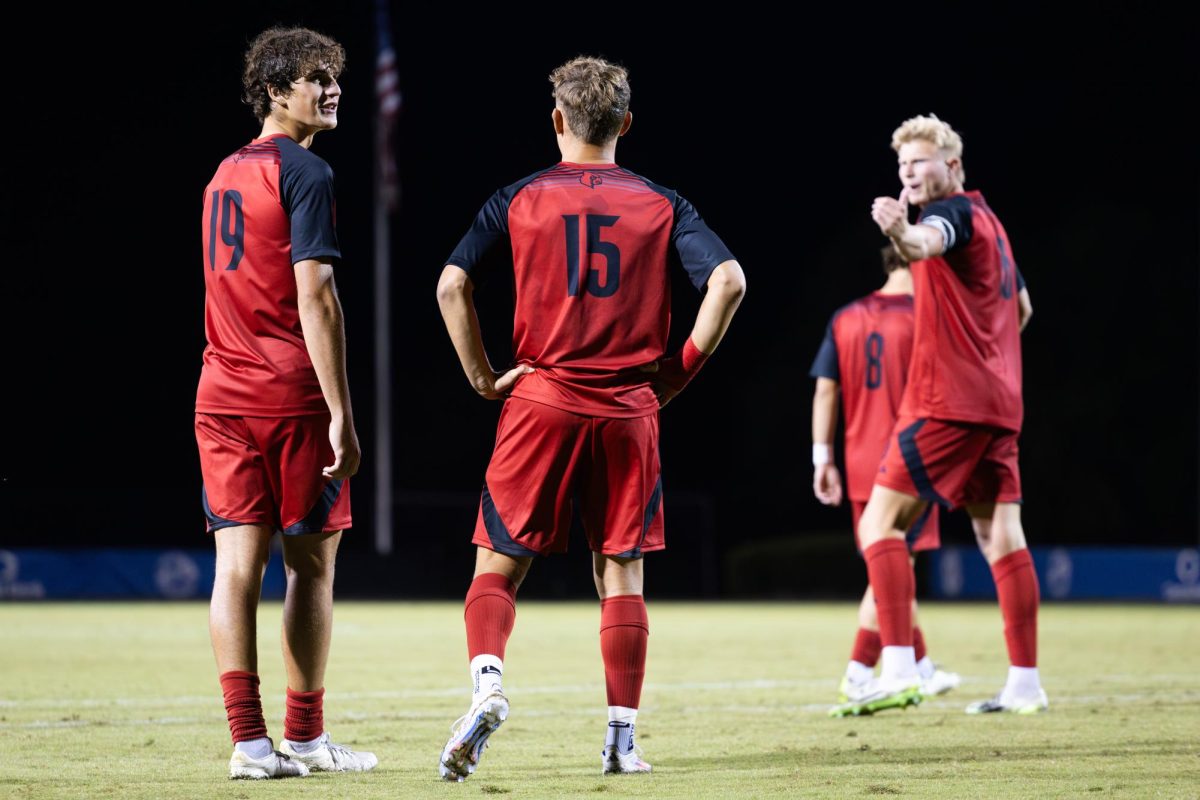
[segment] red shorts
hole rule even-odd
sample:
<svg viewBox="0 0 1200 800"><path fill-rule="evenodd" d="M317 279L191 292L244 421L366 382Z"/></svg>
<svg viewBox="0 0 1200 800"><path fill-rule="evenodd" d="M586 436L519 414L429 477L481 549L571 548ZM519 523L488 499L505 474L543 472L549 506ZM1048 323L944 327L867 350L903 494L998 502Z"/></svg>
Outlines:
<svg viewBox="0 0 1200 800"><path fill-rule="evenodd" d="M591 549L602 554L635 558L665 547L660 463L658 453L659 424L657 414L633 418L586 417L518 397L505 400L498 427L496 445L486 475L473 543L510 556L519 557L566 552L573 512L578 512Z"/></svg>
<svg viewBox="0 0 1200 800"><path fill-rule="evenodd" d="M939 508L931 502L913 524L905 536L911 553L923 551L940 549L940 541ZM858 533L860 520L866 505L866 501L851 501L851 506L855 544L861 554L862 551Z"/></svg>
<svg viewBox="0 0 1200 800"><path fill-rule="evenodd" d="M876 484L952 508L974 503L1021 502L1021 489L1018 462L1018 432L998 428L932 419L900 418L889 438L876 479Z"/></svg>
<svg viewBox="0 0 1200 800"><path fill-rule="evenodd" d="M195 427L203 478L202 501L210 533L222 528L251 524L272 527L288 535L339 531L352 526L349 480L329 480L320 471L335 461L328 434L330 418L328 414L267 418L195 414Z"/></svg>

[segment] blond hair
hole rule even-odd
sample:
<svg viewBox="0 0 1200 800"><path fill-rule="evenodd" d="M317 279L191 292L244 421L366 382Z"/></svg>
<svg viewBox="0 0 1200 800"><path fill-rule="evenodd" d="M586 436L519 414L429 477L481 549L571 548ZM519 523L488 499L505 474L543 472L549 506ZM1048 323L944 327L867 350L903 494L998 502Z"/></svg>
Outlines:
<svg viewBox="0 0 1200 800"><path fill-rule="evenodd" d="M587 144L602 145L613 139L619 134L629 107L630 91L627 70L600 58L580 56L556 68L549 77L554 87L553 96L563 112L570 130Z"/></svg>
<svg viewBox="0 0 1200 800"><path fill-rule="evenodd" d="M958 164L954 171L954 175L960 183L965 182L965 171L962 164L963 144L961 136L950 125L931 113L927 116L921 115L906 120L892 133L891 149L898 152L903 144L916 140L930 142L950 157L958 159Z"/></svg>

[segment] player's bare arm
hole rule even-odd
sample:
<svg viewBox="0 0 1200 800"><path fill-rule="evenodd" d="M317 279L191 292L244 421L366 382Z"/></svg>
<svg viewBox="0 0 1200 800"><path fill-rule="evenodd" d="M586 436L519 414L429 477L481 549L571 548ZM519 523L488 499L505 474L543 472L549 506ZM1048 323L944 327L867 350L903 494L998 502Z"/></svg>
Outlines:
<svg viewBox="0 0 1200 800"><path fill-rule="evenodd" d="M346 366L344 320L334 281L332 263L309 259L294 264L297 287L298 309L305 343L331 416L329 435L334 454L334 464L323 468L322 473L331 479L343 479L354 475L358 470L361 458L361 452L354 425Z"/></svg>
<svg viewBox="0 0 1200 800"><path fill-rule="evenodd" d="M698 352L700 359L705 359L714 352L728 329L730 323L746 291L746 279L738 261L728 260L717 266L710 276L706 285L706 292L689 338L691 343ZM651 385L661 408L682 391L691 376L684 362L687 348L685 344L684 351L642 367L643 371L656 373Z"/></svg>
<svg viewBox="0 0 1200 800"><path fill-rule="evenodd" d="M1022 288L1018 294L1018 310L1019 328L1022 332L1028 323L1033 313L1033 309L1030 294L1027 288Z"/></svg>
<svg viewBox="0 0 1200 800"><path fill-rule="evenodd" d="M450 263L444 268L437 287L437 299L446 327L468 380L479 395L487 399L504 399L522 375L533 372L532 368L526 365L519 365L503 373L494 372L486 355L482 340L481 329L473 302L473 284L465 270Z"/></svg>
<svg viewBox="0 0 1200 800"><path fill-rule="evenodd" d="M837 423L840 389L838 381L818 376L814 393L812 417L812 439L814 447L814 466L813 489L815 497L824 505L839 506L843 497L841 476L832 457L834 437Z"/></svg>
<svg viewBox="0 0 1200 800"><path fill-rule="evenodd" d="M911 262L941 255L945 249L944 239L940 231L931 226L919 224L913 225L908 222L908 210L907 189L904 189L898 198L878 197L873 202L871 215L883 234L891 239L895 247L905 260Z"/></svg>

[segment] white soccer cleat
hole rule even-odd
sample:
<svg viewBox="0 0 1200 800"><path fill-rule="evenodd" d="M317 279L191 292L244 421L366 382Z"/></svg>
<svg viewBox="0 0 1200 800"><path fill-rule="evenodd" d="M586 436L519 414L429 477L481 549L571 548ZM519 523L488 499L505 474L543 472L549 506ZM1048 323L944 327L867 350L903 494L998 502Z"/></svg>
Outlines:
<svg viewBox="0 0 1200 800"><path fill-rule="evenodd" d="M467 714L457 720L452 729L452 734L442 753L439 766L440 775L445 780L462 782L474 772L491 734L495 732L506 719L509 711L509 704L506 696L498 688L475 703Z"/></svg>
<svg viewBox="0 0 1200 800"><path fill-rule="evenodd" d="M602 774L625 774L650 773L653 767L641 758L642 749L634 743L634 725L630 723L609 722L609 739L616 739L606 744L602 752Z"/></svg>
<svg viewBox="0 0 1200 800"><path fill-rule="evenodd" d="M923 697L928 698L947 693L961 685L961 676L957 673L936 669L930 677L921 681L920 691Z"/></svg>
<svg viewBox="0 0 1200 800"><path fill-rule="evenodd" d="M839 687L839 703L857 702L863 699L867 694L873 690L872 682L870 679L863 681L855 681L848 675L843 675Z"/></svg>
<svg viewBox="0 0 1200 800"><path fill-rule="evenodd" d="M294 777L307 777L310 773L308 767L304 764L279 751L273 751L265 757L258 759L253 758L246 753L235 748L229 763L230 779L248 779L255 780Z"/></svg>
<svg viewBox="0 0 1200 800"><path fill-rule="evenodd" d="M302 753L295 749L295 743L285 739L282 743L281 750L284 755L303 764L310 770L316 772L363 772L374 768L378 763L377 757L372 752L356 752L342 745L331 742L329 734L325 731L317 741L318 745L313 749Z"/></svg>
<svg viewBox="0 0 1200 800"><path fill-rule="evenodd" d="M1031 715L1048 710L1048 699L1044 690L1039 688L1036 695L1024 698L1020 698L1007 695L1004 691L989 700L979 701L970 704L965 708L966 713L971 715L1004 712L1025 715Z"/></svg>

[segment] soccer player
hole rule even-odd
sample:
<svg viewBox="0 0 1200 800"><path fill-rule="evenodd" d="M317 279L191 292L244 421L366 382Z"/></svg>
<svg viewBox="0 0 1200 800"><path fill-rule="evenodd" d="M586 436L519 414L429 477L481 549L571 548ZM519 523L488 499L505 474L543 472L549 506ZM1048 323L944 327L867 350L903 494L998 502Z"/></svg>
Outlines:
<svg viewBox="0 0 1200 800"><path fill-rule="evenodd" d="M508 716L509 704L501 686L505 645L515 623L515 595L535 556L565 551L573 511L580 515L593 554L595 583L601 602L600 645L605 670L609 720L602 757L603 773L650 772L634 745L634 731L645 669L648 621L643 595L643 553L664 548L658 411L688 384L720 342L746 289L741 266L686 199L614 163L617 140L631 125L627 70L598 58L580 57L561 65L550 76L555 104L551 117L562 161L500 190L488 200L442 270L438 288L439 306L470 385L485 399L504 399L494 452L487 470L473 541L478 546L474 578L465 601L465 619L473 696L468 713L455 726L442 754L439 773L447 780L463 780L474 771L488 738ZM502 243L511 247L515 284L514 367L497 373L487 360L472 299L485 252ZM707 291L688 339L680 351L666 358L670 298L667 248L672 242L693 285Z"/></svg>
<svg viewBox="0 0 1200 800"><path fill-rule="evenodd" d="M920 699L912 636L911 608L914 580L904 534L929 502L968 509L979 546L992 569L1004 623L1010 666L1006 684L994 698L968 705L967 713L1000 712L1035 713L1049 707L1037 668L1036 640L1039 588L1020 520L1021 491L1016 447L1022 421L1020 324L1022 317L1013 252L1005 229L978 191L965 191L961 136L933 115L909 118L892 134L903 188L898 198L876 197L871 216L903 257L910 262L914 280L916 322L909 376L897 420L858 531L875 597L882 645L882 668L873 693L838 708L848 714L914 704ZM910 202L921 209L916 225L907 221Z"/></svg>
<svg viewBox="0 0 1200 800"><path fill-rule="evenodd" d="M845 413L845 435L846 495L850 502L855 534L898 410L912 350L913 324L912 276L907 264L890 244L880 251L887 282L878 290L843 307L834 313L809 374L816 379L812 416L814 493L822 504L839 506L843 498L843 483L833 457L833 440L837 425L839 397ZM859 609L859 627L840 689L842 702L860 698L869 689L881 648L873 595L868 584ZM938 669L925 651L924 635L914 620L913 641L923 697L945 693L960 684L960 675ZM940 543L937 506L931 504L908 532L907 540L912 553L937 548Z"/></svg>
<svg viewBox="0 0 1200 800"><path fill-rule="evenodd" d="M332 273L340 251L335 231L333 175L327 163L309 151L315 133L336 128L344 50L335 40L310 30L274 28L260 34L245 53L243 98L262 125L261 134L222 161L205 191L202 222L206 344L197 396L195 426L203 479L203 506L216 548L216 572L210 611L210 631L234 747L229 766L231 778L275 778L306 775L311 771L362 771L376 766L376 756L332 743L323 725L324 676L331 637L334 561L342 530L351 525L349 481L361 462L346 374L343 316ZM279 753L268 736L257 687L256 612L272 534L281 530L287 584L283 618L283 655L288 678L284 738Z"/></svg>

